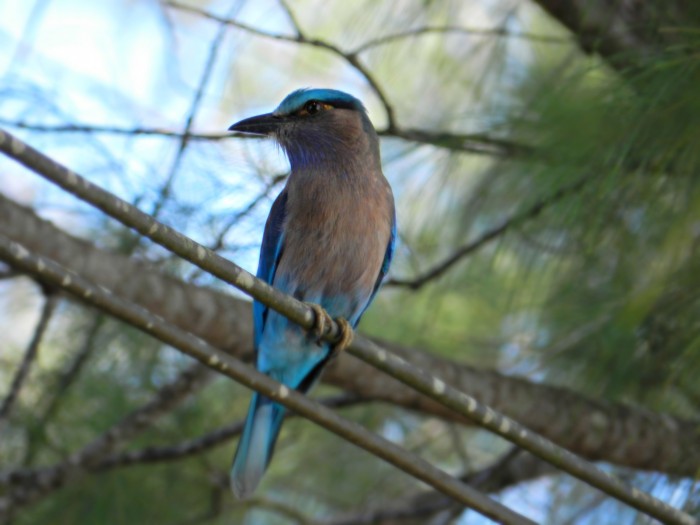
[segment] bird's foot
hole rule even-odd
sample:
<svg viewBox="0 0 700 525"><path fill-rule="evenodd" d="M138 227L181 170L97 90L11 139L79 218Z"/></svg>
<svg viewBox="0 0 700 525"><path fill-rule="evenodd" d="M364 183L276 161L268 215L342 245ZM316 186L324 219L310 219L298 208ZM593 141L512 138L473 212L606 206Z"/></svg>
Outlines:
<svg viewBox="0 0 700 525"><path fill-rule="evenodd" d="M333 323L333 320L326 310L316 303L305 303L314 311L314 324L310 331L320 344L327 327ZM354 336L353 328L345 318L339 317L334 320L338 324L340 337L338 341L334 343L332 347L334 352L338 352L346 349L352 343Z"/></svg>
<svg viewBox="0 0 700 525"><path fill-rule="evenodd" d="M335 319L340 329L340 338L337 342L333 344L333 352L336 353L340 352L348 348L352 342L354 337L354 332L352 327L348 321L342 317Z"/></svg>
<svg viewBox="0 0 700 525"><path fill-rule="evenodd" d="M310 331L316 338L318 342L320 342L326 330L327 326L332 325L333 320L325 309L318 304L308 302L310 303L305 303L314 311L314 324Z"/></svg>

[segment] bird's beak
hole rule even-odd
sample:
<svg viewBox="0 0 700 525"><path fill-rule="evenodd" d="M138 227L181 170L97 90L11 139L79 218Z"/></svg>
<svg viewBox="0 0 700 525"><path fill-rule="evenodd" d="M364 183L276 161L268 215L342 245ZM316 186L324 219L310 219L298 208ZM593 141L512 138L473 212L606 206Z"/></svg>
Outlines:
<svg viewBox="0 0 700 525"><path fill-rule="evenodd" d="M235 131L247 134L259 135L264 136L268 136L276 131L282 122L281 118L270 113L247 118L232 125L227 129L230 131Z"/></svg>

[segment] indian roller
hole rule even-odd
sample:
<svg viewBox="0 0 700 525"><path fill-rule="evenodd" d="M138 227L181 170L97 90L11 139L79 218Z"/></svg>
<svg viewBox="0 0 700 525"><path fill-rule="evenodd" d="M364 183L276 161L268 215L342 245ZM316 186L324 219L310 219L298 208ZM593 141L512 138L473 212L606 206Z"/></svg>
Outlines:
<svg viewBox="0 0 700 525"><path fill-rule="evenodd" d="M337 320L347 341L376 294L389 268L394 251L396 226L393 193L382 172L378 137L361 102L349 94L334 89L300 89L289 94L273 112L245 119L231 126L228 130L274 138L286 154L292 169L286 185L273 204L263 234L257 276L278 289L310 304L316 313L317 331L307 331L259 302L254 302L254 341L257 369L285 385L305 393L316 383L323 368L335 353L336 347L320 339L325 312ZM270 461L286 408L254 392L231 470L231 487L237 498L245 497L254 491Z"/></svg>

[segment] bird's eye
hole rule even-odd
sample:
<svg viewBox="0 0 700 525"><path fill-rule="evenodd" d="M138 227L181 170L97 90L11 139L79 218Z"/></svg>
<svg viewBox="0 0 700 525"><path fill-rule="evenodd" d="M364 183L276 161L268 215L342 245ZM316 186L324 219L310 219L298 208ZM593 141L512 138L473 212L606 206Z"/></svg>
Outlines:
<svg viewBox="0 0 700 525"><path fill-rule="evenodd" d="M323 110L328 110L334 107L330 104L324 103L314 100L308 102L304 105L303 109L299 111L298 115L312 115L318 113Z"/></svg>
<svg viewBox="0 0 700 525"><path fill-rule="evenodd" d="M319 102L315 101L310 101L305 104L304 109L307 114L313 114L318 113L321 109L321 105Z"/></svg>

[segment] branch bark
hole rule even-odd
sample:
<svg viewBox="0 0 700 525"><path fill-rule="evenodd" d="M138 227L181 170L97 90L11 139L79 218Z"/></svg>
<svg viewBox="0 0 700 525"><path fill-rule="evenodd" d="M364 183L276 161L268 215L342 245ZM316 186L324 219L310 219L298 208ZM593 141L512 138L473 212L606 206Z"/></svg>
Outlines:
<svg viewBox="0 0 700 525"><path fill-rule="evenodd" d="M109 290L98 287L83 277L71 272L50 259L39 257L29 251L26 246L0 236L0 258L40 280L64 289L72 295L149 334L195 359L210 368L256 391L298 413L391 464L469 507L501 523L517 525L533 524L534 522L462 483L422 458L379 436L368 431L357 423L344 419L328 408L298 392L290 389L239 360L208 344L200 338L175 326L139 306L120 298ZM682 512L637 491L638 495L633 497L643 503L650 515L662 514L669 517L669 522L685 525L691 523ZM0 502L0 516L2 515L4 502Z"/></svg>
<svg viewBox="0 0 700 525"><path fill-rule="evenodd" d="M696 423L632 407L588 398L568 389L540 384L469 366L391 343L381 344L419 368L430 371L458 389L468 393L559 444L588 459L605 461L627 467L652 470L683 476L693 476L700 467L700 443ZM36 253L51 259L120 297L143 306L170 322L239 357L252 356L252 319L250 303L214 290L192 285L162 273L151 264L104 251L71 236L36 216L33 211L0 196L0 233L23 244ZM351 356L343 354L330 365L323 377L323 381L361 396L463 423L463 419L453 412Z"/></svg>
<svg viewBox="0 0 700 525"><path fill-rule="evenodd" d="M361 513L350 513L337 516L319 525L397 525L411 519L410 523L427 522L430 516L443 512L461 512L464 508L438 492L432 491L425 491L394 502L384 503L378 508L365 511ZM484 492L497 493L509 487L557 472L553 467L534 456L516 448L507 453L493 464L477 471L469 473L461 477L462 481Z"/></svg>
<svg viewBox="0 0 700 525"><path fill-rule="evenodd" d="M681 27L695 27L700 20L700 8L697 3L680 0L669 0L662 2L646 2L638 0L552 0L534 0L538 5L572 32L577 37L580 47L587 53L597 53L615 69L621 72L632 66L642 65L669 45L680 43L679 33L672 30Z"/></svg>

